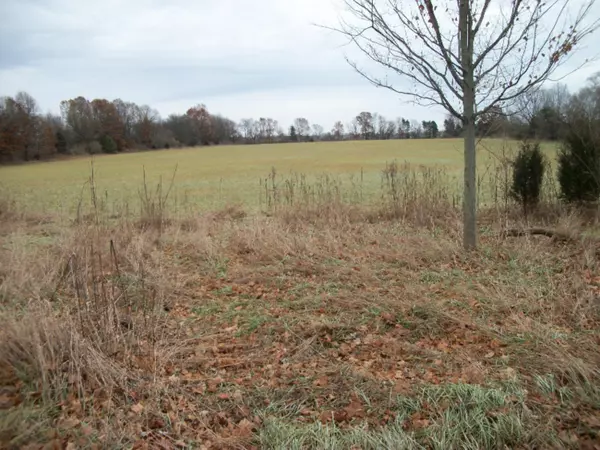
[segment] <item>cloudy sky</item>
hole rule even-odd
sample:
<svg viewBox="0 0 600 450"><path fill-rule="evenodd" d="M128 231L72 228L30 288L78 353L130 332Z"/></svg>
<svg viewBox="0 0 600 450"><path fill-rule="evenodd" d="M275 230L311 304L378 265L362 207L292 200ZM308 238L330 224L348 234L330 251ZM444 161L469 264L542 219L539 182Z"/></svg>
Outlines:
<svg viewBox="0 0 600 450"><path fill-rule="evenodd" d="M273 117L286 127L296 117L302 116L329 129L336 120L347 122L360 111L366 110L380 113L389 118L403 116L420 120L432 117L438 120L443 118L443 111L418 107L385 90L375 88L354 72L344 59L345 55L353 56L353 51L340 36L318 27L314 23L335 25L340 10L336 0L154 0L0 0L0 95L13 95L20 90L26 90L38 100L43 110L59 112L59 101L81 95L90 98L118 98L155 107L165 117L172 112L183 112L193 104L204 103L212 113L220 113L236 120L246 117ZM571 89L575 89L600 66L596 64L566 79Z"/></svg>

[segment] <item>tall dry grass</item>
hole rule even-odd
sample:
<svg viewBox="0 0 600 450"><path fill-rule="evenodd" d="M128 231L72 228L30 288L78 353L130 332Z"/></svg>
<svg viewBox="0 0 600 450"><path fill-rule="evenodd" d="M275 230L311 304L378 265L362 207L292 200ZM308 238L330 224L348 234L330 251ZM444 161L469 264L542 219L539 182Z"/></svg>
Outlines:
<svg viewBox="0 0 600 450"><path fill-rule="evenodd" d="M9 201L0 218L1 243L0 253L0 388L11 393L10 401L17 407L15 415L0 418L1 444L16 449L25 443L47 440L53 422L46 423L44 430L39 419L40 414L58 417L60 423L68 408L59 406L76 402L79 418L91 421L108 442L119 443L124 432L111 415L119 405L127 404L128 393L136 385L159 376L177 348L178 330L166 326L166 315L178 286L177 278L166 273L160 243L160 235L167 223L166 207L169 191L163 192L161 182L152 193L145 182L141 192L141 212L134 221L129 214L116 218L96 191L93 173L88 184L91 206L86 211L81 202L71 226L64 227L64 218L56 217L56 227L50 217L40 225L34 216L16 212L16 207ZM15 385L20 387L20 393L12 395Z"/></svg>
<svg viewBox="0 0 600 450"><path fill-rule="evenodd" d="M301 217L315 221L370 221L393 220L412 225L429 227L444 227L447 231L459 228L462 215L462 193L460 181L443 167L419 166L394 161L385 165L380 174L380 183L378 196L365 195L366 187L363 175L346 180L339 177L325 174L317 177L310 177L304 174L292 173L286 176L278 174L275 169L265 178L260 180L259 199L261 210L270 215L275 214L293 220ZM541 202L526 218L511 196L513 148L505 145L479 173L477 185L481 225L497 229L527 228L535 225L552 226L565 222L565 217L582 217L582 210L561 204L558 184L550 167L544 180ZM596 211L588 211L585 215L588 222L598 222Z"/></svg>

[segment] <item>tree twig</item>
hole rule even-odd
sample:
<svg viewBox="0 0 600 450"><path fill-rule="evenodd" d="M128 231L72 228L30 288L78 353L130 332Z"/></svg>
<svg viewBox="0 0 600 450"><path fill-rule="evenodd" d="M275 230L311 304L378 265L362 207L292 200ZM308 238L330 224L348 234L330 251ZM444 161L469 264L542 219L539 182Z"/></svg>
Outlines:
<svg viewBox="0 0 600 450"><path fill-rule="evenodd" d="M499 235L504 238L507 237L518 237L535 235L539 235L548 237L554 240L564 242L575 241L579 239L580 235L568 233L550 229L542 228L531 228L527 229L511 229L503 230Z"/></svg>

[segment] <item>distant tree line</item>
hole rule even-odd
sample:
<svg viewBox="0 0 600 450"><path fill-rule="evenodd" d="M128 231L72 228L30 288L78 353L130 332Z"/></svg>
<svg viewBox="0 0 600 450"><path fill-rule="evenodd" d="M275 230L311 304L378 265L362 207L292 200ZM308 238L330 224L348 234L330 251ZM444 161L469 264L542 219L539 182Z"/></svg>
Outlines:
<svg viewBox="0 0 600 450"><path fill-rule="evenodd" d="M201 104L191 107L183 114L172 114L165 119L153 108L118 99L111 101L104 99L89 100L83 97L62 101L60 105L60 115L42 114L36 100L24 91L13 96L0 98L0 162L40 159L48 159L59 154L79 154L112 153L134 150L226 144L243 144L353 140L419 139L445 137L461 137L462 125L456 118L446 117L441 130L435 120L420 122L406 118L389 119L377 113L362 111L346 124L338 120L329 131L303 117L296 118L290 127L284 130L275 119L262 117L257 119L247 118L236 122L228 118L210 113L206 106ZM530 92L505 109L496 107L480 118L476 128L480 136L498 136L521 139L552 140L562 139L568 131L572 106L580 94L570 95L565 86L559 85L551 89Z"/></svg>

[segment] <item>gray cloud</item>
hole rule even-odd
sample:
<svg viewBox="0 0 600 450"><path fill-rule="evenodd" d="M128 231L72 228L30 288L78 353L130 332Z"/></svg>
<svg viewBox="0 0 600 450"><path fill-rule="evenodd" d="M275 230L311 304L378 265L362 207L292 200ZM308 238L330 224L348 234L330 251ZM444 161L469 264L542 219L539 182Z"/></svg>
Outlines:
<svg viewBox="0 0 600 450"><path fill-rule="evenodd" d="M59 101L81 95L88 97L121 98L157 107L163 115L183 111L193 104L206 103L209 109L237 119L246 116L270 115L286 125L296 116L303 115L328 127L336 120L347 121L361 110L378 111L391 117L402 116L418 119L443 118L443 111L418 107L406 103L391 93L375 89L357 75L344 60L344 54L356 55L350 47L340 47L345 42L332 32L316 27L312 23L332 24L337 22L336 0L258 0L251 2L236 0L177 0L170 2L155 0L104 0L97 2L74 0L5 0L0 3L0 13L3 23L0 33L0 95L10 95L25 89L38 99L43 109L58 111ZM583 73L569 78L580 85Z"/></svg>

